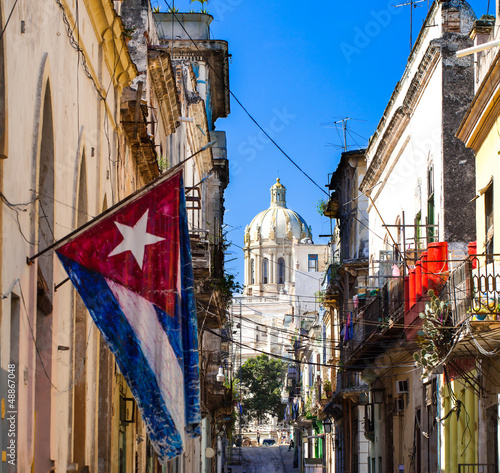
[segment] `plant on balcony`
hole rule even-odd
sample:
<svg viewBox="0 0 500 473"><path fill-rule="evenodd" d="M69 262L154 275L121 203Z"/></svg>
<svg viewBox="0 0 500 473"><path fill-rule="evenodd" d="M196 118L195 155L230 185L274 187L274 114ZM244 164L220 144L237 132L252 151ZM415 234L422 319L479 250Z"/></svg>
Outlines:
<svg viewBox="0 0 500 473"><path fill-rule="evenodd" d="M315 295L316 303L317 303L321 305L325 302L325 297L326 291L322 290L321 291L317 291L314 295Z"/></svg>
<svg viewBox="0 0 500 473"><path fill-rule="evenodd" d="M330 380L325 380L323 384L323 389L325 394L327 398L330 398L332 394L332 386Z"/></svg>
<svg viewBox="0 0 500 473"><path fill-rule="evenodd" d="M221 299L221 305L226 309L230 306L234 292L240 292L242 288L240 284L235 281L235 275L225 273L223 277L221 278L214 279L211 284L213 289L218 291Z"/></svg>
<svg viewBox="0 0 500 473"><path fill-rule="evenodd" d="M419 314L420 318L424 320L421 328L418 332L417 342L420 347L420 352L414 353L414 360L422 369L422 378L429 376L437 366L445 360L453 344L454 332L451 317L451 310L447 301L442 301L437 298L433 290L429 290L430 302L426 304L424 312Z"/></svg>
<svg viewBox="0 0 500 473"><path fill-rule="evenodd" d="M313 411L313 405L312 398L308 396L305 403L304 410L304 417L308 418L309 419L315 417Z"/></svg>
<svg viewBox="0 0 500 473"><path fill-rule="evenodd" d="M201 3L200 13L208 14L209 13L205 6L206 3L208 3L208 0L191 0L190 3L197 1Z"/></svg>
<svg viewBox="0 0 500 473"><path fill-rule="evenodd" d="M327 204L329 203L325 200L323 199L319 199L316 204L317 212L321 215L323 216L326 209L327 209Z"/></svg>
<svg viewBox="0 0 500 473"><path fill-rule="evenodd" d="M133 35L136 29L135 27L132 27L128 28L124 28L122 35L124 38L126 42L127 42L133 38Z"/></svg>

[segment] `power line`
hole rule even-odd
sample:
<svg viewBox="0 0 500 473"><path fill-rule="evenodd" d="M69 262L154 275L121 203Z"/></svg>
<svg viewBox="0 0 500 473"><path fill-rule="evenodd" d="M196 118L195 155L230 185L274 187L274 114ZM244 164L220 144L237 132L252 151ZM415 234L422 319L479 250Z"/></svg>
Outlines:
<svg viewBox="0 0 500 473"><path fill-rule="evenodd" d="M290 162L312 183L322 192L328 195L328 193L309 176L280 146L259 123L253 116L222 79L210 62L205 57L205 60L210 69L214 72L215 76L220 80L231 96L238 104L250 119L259 129ZM172 11L172 14L183 30L200 54L204 55L196 43L189 34L182 22L178 18L176 13ZM164 0L170 11L172 9L167 0Z"/></svg>
<svg viewBox="0 0 500 473"><path fill-rule="evenodd" d="M18 2L18 0L16 0L12 8L8 18L2 31L0 35L0 41L2 40L4 33L8 25L15 8Z"/></svg>
<svg viewBox="0 0 500 473"><path fill-rule="evenodd" d="M302 274L319 282L320 282L320 278L317 278L308 274L306 273L308 272L299 272ZM242 247L232 241L231 242L231 246L234 246L239 249L243 251L245 251L245 248ZM295 269L285 264L284 263L284 267L293 271L297 271ZM255 256L257 258L266 259L264 256L260 255L252 255Z"/></svg>
<svg viewBox="0 0 500 473"><path fill-rule="evenodd" d="M255 348L239 342L230 337L219 334L211 329L207 327L203 329L222 339L242 347L247 348L252 351L260 353L265 354L271 357L298 364L315 366L331 368L341 368L348 371L359 371L363 369L372 367L372 365L368 365L364 367L357 366L354 368L346 367L342 365L338 365L319 363L304 361L269 352ZM412 367L415 365L413 363L411 364L392 365L387 367L391 368L398 367ZM381 365L376 368L385 368L386 366Z"/></svg>

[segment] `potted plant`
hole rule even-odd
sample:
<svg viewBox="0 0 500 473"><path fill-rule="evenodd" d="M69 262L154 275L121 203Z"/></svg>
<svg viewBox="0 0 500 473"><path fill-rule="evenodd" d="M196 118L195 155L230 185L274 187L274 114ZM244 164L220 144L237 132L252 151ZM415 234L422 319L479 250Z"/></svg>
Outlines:
<svg viewBox="0 0 500 473"><path fill-rule="evenodd" d="M332 396L332 388L330 380L328 380L328 379L324 381L323 386L324 391L328 399L329 398Z"/></svg>
<svg viewBox="0 0 500 473"><path fill-rule="evenodd" d="M208 3L208 0L191 0L190 3L197 1L201 3L200 13L203 13L208 14L208 11L205 6L205 3Z"/></svg>

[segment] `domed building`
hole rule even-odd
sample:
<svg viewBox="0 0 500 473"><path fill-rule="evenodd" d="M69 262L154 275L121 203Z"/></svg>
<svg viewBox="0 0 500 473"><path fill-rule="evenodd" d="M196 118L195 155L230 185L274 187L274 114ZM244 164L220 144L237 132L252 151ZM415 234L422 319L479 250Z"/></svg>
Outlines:
<svg viewBox="0 0 500 473"><path fill-rule="evenodd" d="M323 270L326 251L325 245L313 245L311 229L303 218L296 212L288 208L286 204L286 189L278 178L276 182L271 188L271 202L269 208L257 214L245 230L244 254L245 258L245 295L257 296L282 293L289 294L293 293L296 281L296 271L307 272L319 272Z"/></svg>
<svg viewBox="0 0 500 473"><path fill-rule="evenodd" d="M244 294L233 299L232 316L236 320L232 339L241 341L235 359L237 364L242 363L262 353L267 353L279 357L288 356L286 350L290 348L290 335L305 322L311 324L319 314L316 293L321 290L321 284L327 260L328 250L327 245L313 245L311 229L300 215L286 206L286 189L278 178L276 182L271 188L271 200L269 208L258 213L246 228L244 246L245 263ZM244 428L243 434L255 439L255 432L259 429L262 437L276 438L278 430L277 419L267 418Z"/></svg>

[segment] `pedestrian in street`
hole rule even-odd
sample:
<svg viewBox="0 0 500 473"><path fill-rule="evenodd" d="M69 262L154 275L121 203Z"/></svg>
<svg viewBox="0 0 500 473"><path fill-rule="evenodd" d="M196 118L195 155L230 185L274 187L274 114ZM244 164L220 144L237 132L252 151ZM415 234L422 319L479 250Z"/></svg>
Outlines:
<svg viewBox="0 0 500 473"><path fill-rule="evenodd" d="M290 439L290 442L288 450L289 451L294 448L294 443L293 439Z"/></svg>
<svg viewBox="0 0 500 473"><path fill-rule="evenodd" d="M257 444L260 445L260 434L258 429L257 432Z"/></svg>

